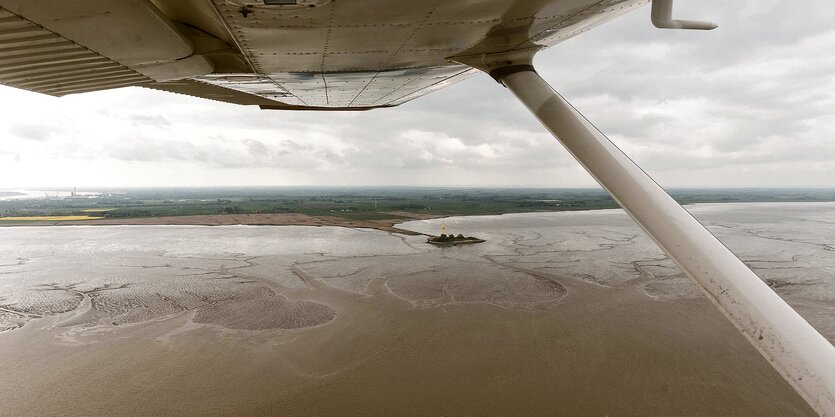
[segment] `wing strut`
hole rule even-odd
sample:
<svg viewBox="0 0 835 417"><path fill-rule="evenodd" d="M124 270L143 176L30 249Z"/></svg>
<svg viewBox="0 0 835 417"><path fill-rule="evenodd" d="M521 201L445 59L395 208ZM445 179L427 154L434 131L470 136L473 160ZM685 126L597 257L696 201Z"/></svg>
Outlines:
<svg viewBox="0 0 835 417"><path fill-rule="evenodd" d="M750 342L821 416L835 416L835 348L688 212L676 202L648 175L536 73L531 63L532 51L526 59L519 60L519 55L487 61L483 55L476 66L480 67L508 88L541 122L675 262L694 281L707 293L708 297Z"/></svg>

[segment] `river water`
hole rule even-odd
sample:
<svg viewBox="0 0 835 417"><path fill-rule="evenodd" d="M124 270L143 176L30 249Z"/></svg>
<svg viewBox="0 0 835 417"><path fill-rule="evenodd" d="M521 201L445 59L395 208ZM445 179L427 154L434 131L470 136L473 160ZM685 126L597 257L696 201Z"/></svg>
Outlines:
<svg viewBox="0 0 835 417"><path fill-rule="evenodd" d="M588 212L540 213L450 218L408 222L398 227L430 234L445 231L484 238L486 243L446 248L429 245L422 236L407 236L366 229L288 226L81 226L0 228L0 382L0 415L454 415L813 415L810 409L621 210ZM832 342L835 337L835 204L824 203L696 205L688 209Z"/></svg>

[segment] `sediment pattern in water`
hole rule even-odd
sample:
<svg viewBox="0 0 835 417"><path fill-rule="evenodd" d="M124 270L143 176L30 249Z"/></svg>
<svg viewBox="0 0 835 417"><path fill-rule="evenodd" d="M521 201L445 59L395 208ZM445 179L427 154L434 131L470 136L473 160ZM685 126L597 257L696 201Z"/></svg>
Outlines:
<svg viewBox="0 0 835 417"><path fill-rule="evenodd" d="M331 227L48 227L0 229L0 364L5 376L0 381L1 415L450 415L813 415L811 411L672 263L621 211L603 211L583 213L549 213L445 219L446 229L487 239L485 244L445 248L428 245L422 236L405 236L372 230ZM692 210L727 245L830 340L835 339L835 205L829 204L703 205ZM435 234L441 220L410 222L400 227Z"/></svg>

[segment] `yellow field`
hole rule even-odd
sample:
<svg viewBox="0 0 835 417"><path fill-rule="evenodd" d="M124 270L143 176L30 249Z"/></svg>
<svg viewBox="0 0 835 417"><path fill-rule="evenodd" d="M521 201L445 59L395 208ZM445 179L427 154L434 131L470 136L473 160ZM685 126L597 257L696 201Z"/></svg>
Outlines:
<svg viewBox="0 0 835 417"><path fill-rule="evenodd" d="M0 217L0 222L5 221L65 221L88 220L95 220L104 218L102 217L78 216L28 216L24 217Z"/></svg>

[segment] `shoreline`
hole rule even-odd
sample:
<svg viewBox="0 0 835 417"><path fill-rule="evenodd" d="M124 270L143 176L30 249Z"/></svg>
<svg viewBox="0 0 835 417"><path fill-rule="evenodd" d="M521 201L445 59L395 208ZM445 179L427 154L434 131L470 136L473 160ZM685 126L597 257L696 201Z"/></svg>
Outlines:
<svg viewBox="0 0 835 417"><path fill-rule="evenodd" d="M394 227L395 224L416 220L422 220L446 217L441 215L430 215L405 212L390 212L393 218L389 219L369 220L355 220L334 216L313 216L296 213L268 214L221 214L124 218L111 218L84 220L62 221L24 221L12 223L6 223L0 222L0 227L53 226L99 226L148 225L213 226L246 225L257 226L331 226L351 228L366 228L408 235L428 235L413 231Z"/></svg>
<svg viewBox="0 0 835 417"><path fill-rule="evenodd" d="M373 229L381 231L414 236L420 235L430 237L435 235L395 227L395 225L412 221L456 217L500 216L505 215L543 213L577 213L622 211L621 207L571 210L515 212L492 214L431 214L402 211L377 212L392 217L372 220L350 219L337 216L313 216L300 213L215 214L148 217L114 218L93 218L82 220L40 220L5 222L0 220L0 228L11 227L83 226L171 226L227 226L236 225L259 226L326 226ZM742 205L765 206L777 204L784 205L835 205L835 202L805 201L794 201L792 202L712 202L683 204L688 209L708 209L713 207Z"/></svg>

